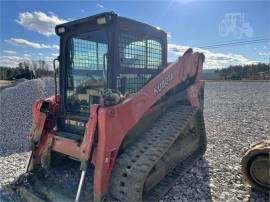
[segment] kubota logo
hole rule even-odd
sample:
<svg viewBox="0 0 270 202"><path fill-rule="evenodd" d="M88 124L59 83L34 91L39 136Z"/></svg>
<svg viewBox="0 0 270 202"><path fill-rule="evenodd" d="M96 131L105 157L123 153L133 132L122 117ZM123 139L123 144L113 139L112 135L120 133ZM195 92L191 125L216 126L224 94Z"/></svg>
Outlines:
<svg viewBox="0 0 270 202"><path fill-rule="evenodd" d="M171 72L170 74L166 76L162 81L161 79L161 82L154 87L154 93L156 97L170 82L175 78L173 78L173 74Z"/></svg>

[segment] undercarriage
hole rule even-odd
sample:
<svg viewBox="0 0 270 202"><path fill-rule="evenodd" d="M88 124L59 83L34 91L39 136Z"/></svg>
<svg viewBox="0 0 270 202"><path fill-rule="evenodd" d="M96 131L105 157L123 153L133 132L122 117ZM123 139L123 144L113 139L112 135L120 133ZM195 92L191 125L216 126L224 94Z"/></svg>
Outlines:
<svg viewBox="0 0 270 202"><path fill-rule="evenodd" d="M166 193L174 184L178 178L185 174L186 170L204 154L206 147L206 137L202 111L190 106L180 105L176 105L167 110L143 135L125 149L118 157L115 164L110 181L109 194L106 200L135 201L156 201ZM21 197L27 201L73 201L76 195L77 188L77 184L80 178L79 171L81 165L77 162L60 154L54 153L50 167L46 169L42 168L38 169L21 176L10 188L17 192ZM90 201L94 200L93 189L93 175L94 167L90 166L87 170L86 182L82 189L80 201Z"/></svg>

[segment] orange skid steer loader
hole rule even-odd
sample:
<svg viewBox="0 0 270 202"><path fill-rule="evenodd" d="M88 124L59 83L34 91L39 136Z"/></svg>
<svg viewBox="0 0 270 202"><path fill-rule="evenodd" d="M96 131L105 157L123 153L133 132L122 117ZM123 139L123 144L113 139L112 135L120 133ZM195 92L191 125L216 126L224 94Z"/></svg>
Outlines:
<svg viewBox="0 0 270 202"><path fill-rule="evenodd" d="M178 177L182 175L204 154L206 147L206 137L203 116L203 86L201 79L204 55L188 49L184 54L171 64L167 64L167 37L165 32L152 26L108 12L77 20L56 26L56 32L60 39L60 53L58 58L59 64L59 94L57 94L57 85L55 96L47 99L40 99L35 101L32 108L32 128L30 134L31 148L32 152L27 165L27 170L11 187L23 198L28 201L100 201L106 199L129 201L157 200L167 192L173 185ZM74 180L66 182L67 175ZM75 183L75 188L70 188Z"/></svg>

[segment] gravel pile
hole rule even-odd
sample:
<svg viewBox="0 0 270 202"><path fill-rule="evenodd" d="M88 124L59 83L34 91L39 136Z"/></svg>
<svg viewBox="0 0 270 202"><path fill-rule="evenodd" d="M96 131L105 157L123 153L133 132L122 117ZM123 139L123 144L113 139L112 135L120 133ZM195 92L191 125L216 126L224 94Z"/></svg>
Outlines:
<svg viewBox="0 0 270 202"><path fill-rule="evenodd" d="M29 155L28 149L28 145L27 136L31 128L32 106L33 101L40 98L45 98L50 96L54 94L54 80L50 78L44 78L42 79L28 80L17 84L16 86L3 89L0 92L0 162L0 200L10 193L8 193L1 190L1 187L6 184L13 181L15 177L16 177L23 173L26 161ZM13 198L12 201L17 198Z"/></svg>
<svg viewBox="0 0 270 202"><path fill-rule="evenodd" d="M269 83L259 82L207 82L205 88L205 121L208 138L208 147L205 156L193 166L193 167L186 175L179 179L174 187L165 195L161 201L256 201L269 201L269 197L265 194L252 190L250 186L243 181L242 177L240 163L243 149L247 147L252 143L261 139L270 137L270 96ZM2 144L1 142L0 163L0 198L7 198L8 193L1 191L1 186L11 181L15 177L23 172L25 162L29 153L24 153L9 155L9 154L18 152L17 145L24 149L18 151L25 151L27 145L24 140L25 136L15 130L14 124L10 124L8 129L4 128L1 121L1 130L5 130L5 136L10 135L7 137L1 137L11 144L3 145L6 150L2 150ZM29 130L31 122L31 101L25 103L22 99L30 97L34 99L33 93L29 93L28 96L20 96L15 102L9 95L10 106L14 106L14 102L18 106L24 109L24 113L20 113L18 116L29 114L23 118L10 116L22 122L16 121L22 131L28 125L27 131ZM48 80L43 82L50 87L44 87L36 91L41 93L39 96L45 96L46 94L53 94L53 82ZM24 103L30 106L22 106L17 103ZM1 105L1 116L3 111L7 111L8 109L3 110ZM17 114L12 110L12 115ZM1 104L3 103L1 94ZM40 91L45 90L43 94ZM44 89L52 89L50 91ZM9 120L14 120L10 117ZM24 83L19 85L25 85Z"/></svg>
<svg viewBox="0 0 270 202"><path fill-rule="evenodd" d="M28 147L27 140L27 136L31 127L31 111L33 101L39 98L45 98L54 94L54 83L53 79L49 78L42 79L38 79L26 81L20 83L14 87L6 88L0 92L0 135L1 140L0 145L0 156L6 156L15 153L27 151Z"/></svg>

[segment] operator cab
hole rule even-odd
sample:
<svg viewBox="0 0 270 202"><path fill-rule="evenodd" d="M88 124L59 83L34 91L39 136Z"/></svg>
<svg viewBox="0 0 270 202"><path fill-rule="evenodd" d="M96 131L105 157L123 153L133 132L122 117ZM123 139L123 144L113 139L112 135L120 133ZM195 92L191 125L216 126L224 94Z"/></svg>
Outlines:
<svg viewBox="0 0 270 202"><path fill-rule="evenodd" d="M56 32L60 37L60 105L61 117L58 121L58 126L59 130L84 135L85 124L88 120L90 108L92 104L99 104L102 100L102 94L105 89L119 90L122 94L129 93L135 93L140 89L152 78L162 70L167 64L167 36L165 32L152 26L133 20L119 16L112 12L107 12L77 20L56 26Z"/></svg>

